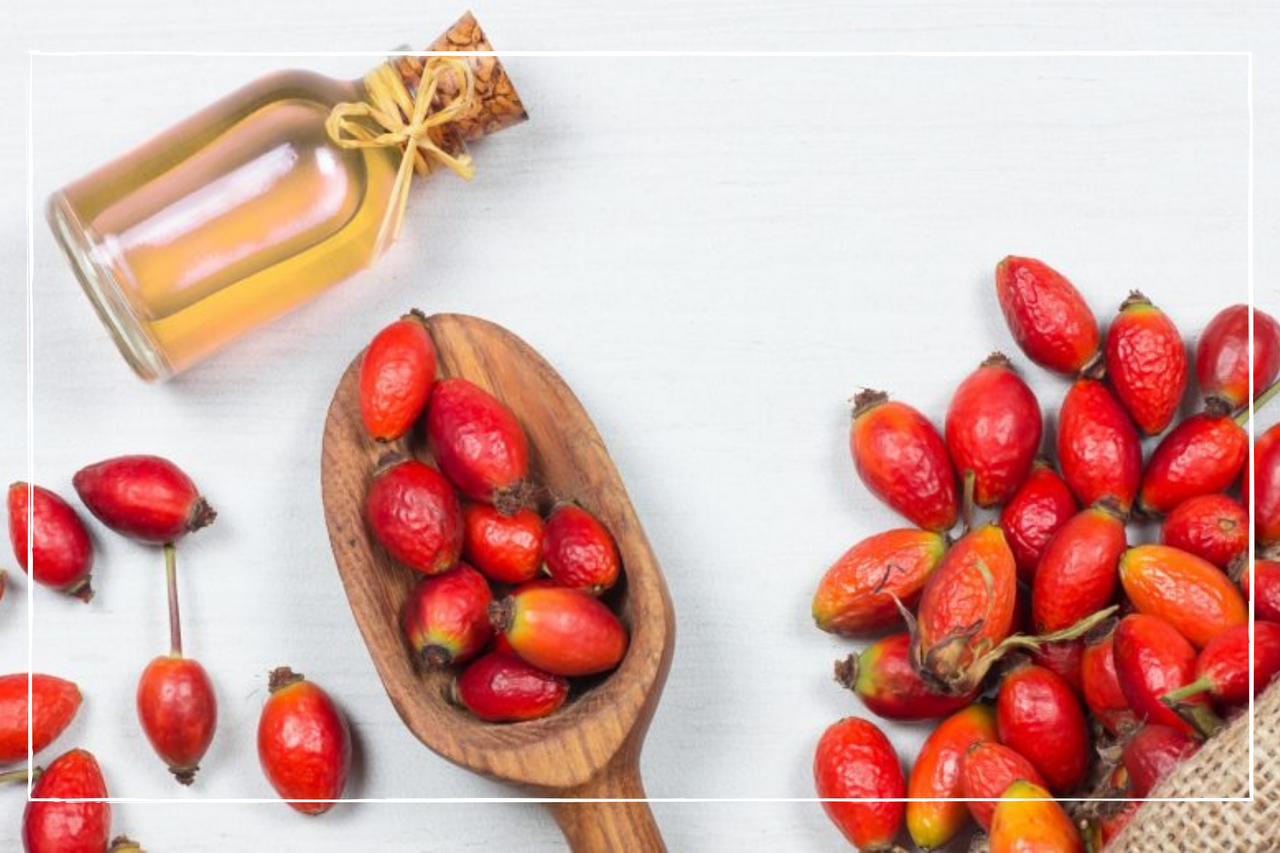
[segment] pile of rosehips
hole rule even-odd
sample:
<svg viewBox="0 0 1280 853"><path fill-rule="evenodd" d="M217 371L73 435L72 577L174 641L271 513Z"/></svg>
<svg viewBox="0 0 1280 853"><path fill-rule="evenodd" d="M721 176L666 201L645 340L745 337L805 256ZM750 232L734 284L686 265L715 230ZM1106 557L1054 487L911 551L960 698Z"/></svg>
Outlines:
<svg viewBox="0 0 1280 853"><path fill-rule="evenodd" d="M847 636L881 635L861 652L836 664L837 679L879 717L896 721L940 720L905 777L894 747L875 724L852 716L830 726L818 744L814 767L818 796L867 802L824 802L825 811L852 843L864 850L889 850L905 828L923 850L944 847L972 821L988 833L992 851L1099 849L1121 829L1156 784L1250 701L1249 668L1255 695L1280 671L1280 456L1280 425L1257 442L1256 500L1255 641L1250 648L1247 604L1249 547L1246 420L1273 392L1280 361L1280 324L1254 310L1251 360L1248 307L1236 305L1217 314L1198 339L1194 364L1204 409L1174 425L1190 373L1184 342L1172 320L1137 291L1128 296L1105 335L1074 285L1041 261L1009 256L996 269L996 293L1014 340L1032 362L1071 378L1057 421L1056 463L1041 457L1042 417L1038 401L1006 357L995 353L959 384L940 433L919 410L869 390L855 397L850 445L858 476L877 497L917 526L877 534L853 546L826 573L813 598L813 616L820 629ZM1052 797L1090 795L1131 801L1093 804L1077 825ZM1130 544L1129 522L1161 521L1160 544ZM999 513L993 522L975 524L975 506ZM1142 437L1162 436L1144 462ZM960 539L948 535L962 521Z"/></svg>
<svg viewBox="0 0 1280 853"><path fill-rule="evenodd" d="M371 343L360 366L360 405L368 435L381 442L401 442L419 424L435 468L403 449L387 452L374 472L365 503L368 527L392 558L423 575L404 606L402 628L409 649L423 668L467 665L453 680L452 699L487 722L518 722L544 717L561 707L570 693L568 678L604 674L619 665L629 644L625 626L600 598L618 583L623 567L611 532L592 514L576 503L556 502L545 518L534 508L539 490L530 482L528 441L514 413L492 394L463 378L436 379L437 354L421 313L412 312L382 330Z"/></svg>

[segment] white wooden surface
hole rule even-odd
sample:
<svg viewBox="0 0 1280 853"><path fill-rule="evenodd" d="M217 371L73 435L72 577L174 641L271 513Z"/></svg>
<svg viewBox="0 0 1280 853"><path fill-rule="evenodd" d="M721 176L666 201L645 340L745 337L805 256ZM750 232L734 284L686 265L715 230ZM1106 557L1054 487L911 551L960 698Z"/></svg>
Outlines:
<svg viewBox="0 0 1280 853"><path fill-rule="evenodd" d="M429 754L401 727L374 674L342 595L323 533L317 467L321 421L334 383L352 355L383 322L409 306L476 313L506 324L542 351L579 392L611 447L667 573L680 623L675 665L643 759L649 794L659 797L810 797L811 748L825 725L859 708L829 681L830 660L851 648L811 628L807 599L826 565L855 539L898 523L856 484L847 455L845 398L859 385L884 386L940 419L952 388L991 347L1012 347L991 299L990 268L1006 252L1036 254L1062 267L1107 318L1130 287L1142 287L1192 336L1219 306L1244 299L1247 270L1247 61L1241 58L513 59L509 64L534 120L476 148L480 174L469 186L444 175L416 191L404 237L380 267L168 386L137 383L103 334L39 217L35 224L35 478L65 493L78 466L121 452L162 452L190 468L222 515L180 553L189 652L211 669L221 695L221 731L193 790L174 786L137 731L131 699L138 671L165 646L160 555L100 534L96 600L88 608L15 581L0 607L0 671L25 667L27 595L36 595L35 667L78 680L88 701L60 747L80 742L100 755L115 795L180 798L183 803L118 805L117 825L158 851L209 851L263 844L306 851L561 850L556 829L535 805L350 805L311 821L279 805L199 805L201 798L269 796L254 757L254 731L268 667L288 662L339 697L358 732L361 758L349 793L363 797L504 795ZM625 8L562 0L538 6L497 0L475 8L499 49L647 48L924 50L1253 49L1257 130L1256 263L1259 302L1279 306L1276 15L1262 4L1112 4L843 4L631 3ZM182 3L25 4L1 34L10 132L0 136L0 472L25 478L23 286L26 251L26 49L366 50L426 41L462 9L395 0L365 9L333 1ZM260 72L292 64L355 78L367 62L358 58L34 58L34 193L38 204L54 188ZM843 843L814 804L658 804L655 808L673 850L832 850ZM16 845L22 794L0 791L0 849ZM1047 411L1055 409L1064 384L1030 371ZM924 732L901 726L891 730L908 756Z"/></svg>

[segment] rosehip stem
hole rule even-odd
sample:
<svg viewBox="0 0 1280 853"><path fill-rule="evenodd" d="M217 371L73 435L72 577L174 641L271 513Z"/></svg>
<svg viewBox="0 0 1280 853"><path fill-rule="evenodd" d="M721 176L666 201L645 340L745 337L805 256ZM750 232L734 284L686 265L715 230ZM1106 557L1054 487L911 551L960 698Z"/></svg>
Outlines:
<svg viewBox="0 0 1280 853"><path fill-rule="evenodd" d="M1161 697L1161 701L1167 706L1176 710L1176 705L1183 700L1210 690L1214 687L1214 683L1209 677L1203 677L1182 687L1166 693Z"/></svg>
<svg viewBox="0 0 1280 853"><path fill-rule="evenodd" d="M36 781L43 773L43 768L38 767L31 771L25 768L6 772L0 775L0 784L15 783L24 783L28 781Z"/></svg>
<svg viewBox="0 0 1280 853"><path fill-rule="evenodd" d="M964 534L971 533L974 508L974 495L976 483L976 475L974 471L968 470L964 473L961 512Z"/></svg>
<svg viewBox="0 0 1280 853"><path fill-rule="evenodd" d="M183 656L176 569L176 548L173 542L165 543L163 548L164 552L168 598L169 621L171 648L170 657L179 658Z"/></svg>
<svg viewBox="0 0 1280 853"><path fill-rule="evenodd" d="M1260 393L1250 405L1246 405L1234 417L1235 421L1242 426L1255 414L1280 392L1280 380L1277 380Z"/></svg>

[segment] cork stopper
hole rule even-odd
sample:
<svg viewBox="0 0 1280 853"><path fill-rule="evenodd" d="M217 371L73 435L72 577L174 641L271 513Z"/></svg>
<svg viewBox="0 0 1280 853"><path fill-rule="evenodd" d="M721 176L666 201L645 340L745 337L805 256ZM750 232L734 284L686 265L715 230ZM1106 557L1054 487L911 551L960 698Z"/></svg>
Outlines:
<svg viewBox="0 0 1280 853"><path fill-rule="evenodd" d="M528 116L512 83L498 58L493 56L473 56L468 58L475 76L475 103L467 115L449 126L452 132L464 142L473 141L524 121ZM492 47L472 13L467 12L444 33L427 47L427 51L493 51ZM392 63L411 92L415 92L429 57L401 56L393 59ZM457 96L457 82L449 75L441 79L436 105L442 104Z"/></svg>

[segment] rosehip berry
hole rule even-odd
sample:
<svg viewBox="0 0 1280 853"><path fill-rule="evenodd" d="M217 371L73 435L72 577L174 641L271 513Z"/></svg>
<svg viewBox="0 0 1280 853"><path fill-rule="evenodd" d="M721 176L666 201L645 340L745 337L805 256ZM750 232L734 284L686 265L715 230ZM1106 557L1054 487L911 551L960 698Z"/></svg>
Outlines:
<svg viewBox="0 0 1280 853"><path fill-rule="evenodd" d="M1258 560L1253 562L1253 579L1251 583L1247 567L1242 567L1243 571L1240 577L1240 584L1244 595L1255 598L1254 607L1256 619L1280 623L1280 562L1269 560Z"/></svg>
<svg viewBox="0 0 1280 853"><path fill-rule="evenodd" d="M1108 733L1115 736L1136 723L1136 719L1122 690L1117 676L1114 655L1114 630L1102 638L1086 642L1081 661L1081 675L1084 699L1090 711Z"/></svg>
<svg viewBox="0 0 1280 853"><path fill-rule="evenodd" d="M870 644L859 654L853 654L835 663L835 676L838 683L856 694L868 710L882 718L898 721L916 721L943 717L969 705L977 692L959 695L938 692L922 679L912 665L910 653L911 636L906 633L888 635Z"/></svg>
<svg viewBox="0 0 1280 853"><path fill-rule="evenodd" d="M988 507L1007 502L1025 478L1040 448L1042 417L1038 401L1004 354L994 353L960 384L952 399L945 421L946 444L956 472L977 506Z"/></svg>
<svg viewBox="0 0 1280 853"><path fill-rule="evenodd" d="M991 853L1025 853L1030 850L1039 853L1084 853L1083 841L1075 824L1058 803L1052 799L1045 789L1027 780L1017 780L1003 793L993 813L989 843Z"/></svg>
<svg viewBox="0 0 1280 853"><path fill-rule="evenodd" d="M569 685L565 678L547 673L511 654L500 652L491 652L473 662L454 681L452 695L454 700L481 719L490 722L517 722L540 718L551 714L563 705L568 695Z"/></svg>
<svg viewBox="0 0 1280 853"><path fill-rule="evenodd" d="M454 377L437 382L427 406L426 432L434 459L446 477L467 497L494 505L504 512L513 512L522 505L528 472L528 446L525 434L517 419L507 406L485 390L467 380Z"/></svg>
<svg viewBox="0 0 1280 853"><path fill-rule="evenodd" d="M1066 278L1043 262L1028 258L1008 256L997 265L995 279L998 300L1009 328L1017 344L1032 361L1050 370L1068 374L1080 373L1090 367L1100 356L1100 335L1097 320L1079 292Z"/></svg>
<svg viewBox="0 0 1280 853"><path fill-rule="evenodd" d="M330 809L334 803L313 801L339 799L344 791L351 760L351 738L346 718L324 690L287 668L280 668L270 673L270 694L263 708L258 727L258 753L263 772L278 795L297 811L311 815L318 815Z"/></svg>
<svg viewBox="0 0 1280 853"><path fill-rule="evenodd" d="M910 609L915 606L927 580L943 558L946 550L946 538L938 533L911 528L887 531L862 540L847 551L828 570L819 584L812 601L813 618L820 630L850 636L857 636L902 623L902 617L894 598Z"/></svg>
<svg viewBox="0 0 1280 853"><path fill-rule="evenodd" d="M1120 562L1120 578L1126 594L1138 612L1159 617L1166 621L1198 648L1202 648L1217 635L1248 620L1247 606L1239 589L1228 577L1213 565L1188 553L1164 545L1141 545L1126 551Z"/></svg>
<svg viewBox="0 0 1280 853"><path fill-rule="evenodd" d="M460 504L454 490L440 473L426 464L410 459L398 459L376 472L366 498L366 514L371 530L391 556L419 572L432 575L446 571L457 563L462 549L463 529Z"/></svg>
<svg viewBox="0 0 1280 853"><path fill-rule="evenodd" d="M188 475L167 459L147 454L113 458L82 469L73 477L74 488L91 513L115 532L132 539L153 544L173 542L212 523L217 515Z"/></svg>
<svg viewBox="0 0 1280 853"><path fill-rule="evenodd" d="M572 677L590 675L611 670L621 662L628 645L627 631L609 608L592 596L568 588L541 587L519 590L509 597L492 605L490 611L493 628L505 635L515 653L525 661L551 674Z"/></svg>
<svg viewBox="0 0 1280 853"><path fill-rule="evenodd" d="M197 661L177 656L162 656L154 659L145 669L139 681L136 696L136 707L141 726L157 755L166 763L178 782L184 785L192 784L199 765L212 742L217 726L217 701L212 683L203 667Z"/></svg>
<svg viewBox="0 0 1280 853"><path fill-rule="evenodd" d="M1105 350L1107 375L1117 395L1141 431L1147 435L1156 435L1168 427L1177 411L1185 389L1187 373L1187 358L1184 343L1174 323L1138 291L1133 291L1121 306L1120 314L1108 329Z"/></svg>
<svg viewBox="0 0 1280 853"><path fill-rule="evenodd" d="M30 737L32 752L38 754L50 745L72 722L82 702L81 692L74 683L54 676L39 674L31 674L31 695L34 699L29 708L27 672L0 676L0 764L9 764L26 760L28 755L28 721L30 716L33 726Z"/></svg>
<svg viewBox="0 0 1280 853"><path fill-rule="evenodd" d="M1199 743L1183 732L1167 726L1153 724L1145 726L1128 741L1122 752L1122 761L1130 782L1130 795L1145 799L1161 780L1166 777L1182 762L1199 750Z"/></svg>
<svg viewBox="0 0 1280 853"><path fill-rule="evenodd" d="M23 818L22 837L26 853L100 853L107 848L110 835L111 804L102 801L109 795L96 759L87 751L76 749L62 755L50 764L33 786ZM97 802L67 802L58 800L101 800Z"/></svg>
<svg viewBox="0 0 1280 853"><path fill-rule="evenodd" d="M1142 456L1139 435L1124 408L1108 388L1100 381L1084 379L1075 382L1064 397L1059 414L1057 444L1061 472L1082 506L1087 506L1111 499L1122 513L1128 513L1137 492L1142 472Z"/></svg>
<svg viewBox="0 0 1280 853"><path fill-rule="evenodd" d="M598 596L616 583L620 573L620 559L616 543L607 528L593 515L575 504L563 503L555 507L546 521L544 543L544 558L549 575L560 585Z"/></svg>
<svg viewBox="0 0 1280 853"><path fill-rule="evenodd" d="M1248 436L1245 430L1230 417L1201 413L1187 418L1170 432L1153 451L1143 474L1139 497L1141 508L1149 514L1160 515L1169 513L1181 503L1193 497L1225 491L1235 483L1248 456Z"/></svg>
<svg viewBox="0 0 1280 853"><path fill-rule="evenodd" d="M1237 409L1249 402L1249 375L1252 368L1255 397L1268 387L1280 372L1280 326L1269 314L1253 308L1254 341L1252 363L1249 352L1249 307L1241 304L1229 307L1218 313L1204 329L1197 344L1196 367L1201 392L1207 403L1222 413Z"/></svg>
<svg viewBox="0 0 1280 853"><path fill-rule="evenodd" d="M1063 630L1107 606L1113 599L1117 584L1117 564L1127 545L1124 520L1106 505L1083 510L1062 526L1044 550L1035 577L1032 594L1033 623L1037 632L1045 633Z"/></svg>
<svg viewBox="0 0 1280 853"><path fill-rule="evenodd" d="M1063 524L1077 512L1079 507L1069 486L1046 461L1037 461L1020 487L1001 512L1000 525L1017 562L1019 578L1026 584L1031 584L1044 549L1052 537Z"/></svg>
<svg viewBox="0 0 1280 853"><path fill-rule="evenodd" d="M850 435L850 448L857 473L869 490L888 506L918 526L936 532L945 532L955 525L958 515L958 501L955 474L944 442L937 430L919 411L901 402L889 400L883 392L867 390L856 396Z"/></svg>
<svg viewBox="0 0 1280 853"><path fill-rule="evenodd" d="M906 784L900 762L891 742L875 725L867 721L851 717L840 720L825 731L817 746L813 769L818 798L833 799L884 798L865 802L822 802L823 810L850 843L864 851L885 851L891 849L903 825L905 804L890 800L905 798Z"/></svg>
<svg viewBox="0 0 1280 853"><path fill-rule="evenodd" d="M1252 476L1241 483L1241 490L1244 501L1249 501L1249 478L1253 483L1253 517L1255 541L1264 554L1275 551L1280 543L1280 424L1276 424L1266 430L1255 443Z"/></svg>
<svg viewBox="0 0 1280 853"><path fill-rule="evenodd" d="M363 356L359 381L361 414L367 431L375 440L388 441L398 439L409 431L425 407L434 383L437 363L436 350L425 325L426 317L420 312L415 310L386 327L376 335Z"/></svg>
<svg viewBox="0 0 1280 853"><path fill-rule="evenodd" d="M1088 724L1074 692L1063 679L1046 669L1032 665L1025 665L1007 674L1001 683L996 702L999 741L1028 759L1056 793L1070 792L1080 785L1087 773L1092 752Z"/></svg>
<svg viewBox="0 0 1280 853"><path fill-rule="evenodd" d="M1197 658L1196 680L1184 687L1167 694L1164 698L1166 704L1177 703L1189 696L1207 692L1219 705L1231 707L1247 705L1251 695L1257 697L1280 672L1280 624L1259 621L1255 623L1251 655L1249 625L1240 625L1217 636L1206 645ZM1251 667L1253 675L1253 687L1251 692L1249 682Z"/></svg>
<svg viewBox="0 0 1280 853"><path fill-rule="evenodd" d="M911 839L922 849L931 850L943 847L963 829L970 819L969 810L963 800L962 766L967 752L975 743L995 741L997 737L995 714L989 705L975 704L957 712L943 721L925 741L910 771L907 793L906 822Z"/></svg>
<svg viewBox="0 0 1280 853"><path fill-rule="evenodd" d="M510 515L504 515L488 504L469 503L463 508L464 538L463 553L468 562L490 579L500 583L519 584L534 578L542 564L544 527L541 517L533 509L523 508Z"/></svg>
<svg viewBox="0 0 1280 853"><path fill-rule="evenodd" d="M404 634L421 663L428 667L437 667L466 662L482 651L492 632L489 622L488 609L492 599L487 581L481 574L465 564L460 565L439 575L422 578L405 603L402 621Z"/></svg>
<svg viewBox="0 0 1280 853"><path fill-rule="evenodd" d="M1195 678L1196 652L1190 643L1169 623L1157 617L1141 614L1132 614L1122 619L1116 630L1113 653L1118 682L1129 706L1138 717L1150 723L1165 725L1189 735L1197 735L1196 729L1161 701L1163 696L1192 682ZM1207 697L1202 694L1188 699L1187 704L1199 706L1198 711L1210 716Z"/></svg>
<svg viewBox="0 0 1280 853"><path fill-rule="evenodd" d="M983 830L989 830L997 799L1017 780L1027 780L1044 787L1044 780L1031 762L1014 750L993 740L977 742L969 747L962 766L963 796L968 800L967 805L974 819Z"/></svg>
<svg viewBox="0 0 1280 853"><path fill-rule="evenodd" d="M1248 517L1240 503L1225 495L1213 494L1195 497L1181 503L1166 517L1161 532L1162 544L1193 554L1224 570L1247 552L1249 544Z"/></svg>
<svg viewBox="0 0 1280 853"><path fill-rule="evenodd" d="M94 554L92 542L82 521L71 506L49 490L19 482L11 485L8 493L9 533L15 557L23 570L39 583L88 602L93 596L90 580ZM30 536L33 566L28 563L28 540ZM28 513L32 516L33 526L28 528Z"/></svg>

